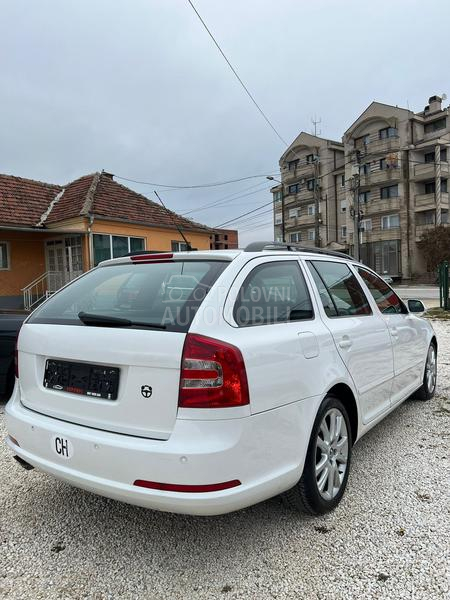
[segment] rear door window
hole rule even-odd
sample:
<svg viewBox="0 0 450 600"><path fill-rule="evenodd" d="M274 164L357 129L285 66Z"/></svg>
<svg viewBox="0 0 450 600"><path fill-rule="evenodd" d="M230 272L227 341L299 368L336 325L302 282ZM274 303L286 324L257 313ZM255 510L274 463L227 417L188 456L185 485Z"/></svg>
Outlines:
<svg viewBox="0 0 450 600"><path fill-rule="evenodd" d="M94 269L59 292L41 307L37 308L29 319L28 323L38 323L84 325L78 317L80 312L95 316L110 317L129 320L137 324L132 326L138 328L146 328L153 324L168 330L186 332L202 302L216 280L230 262L196 260L194 261L169 261L137 264L129 263L106 266Z"/></svg>
<svg viewBox="0 0 450 600"><path fill-rule="evenodd" d="M252 326L310 319L314 317L311 299L304 278L299 265L296 261L277 261L263 264L254 268L246 278L240 290L234 309L234 320L241 326Z"/></svg>
<svg viewBox="0 0 450 600"><path fill-rule="evenodd" d="M355 316L362 316L372 314L370 306L361 286L356 277L350 269L347 264L333 261L307 261L308 266L318 286L320 295L326 314L330 317ZM332 307L329 302L331 298ZM317 283L320 279L321 283Z"/></svg>
<svg viewBox="0 0 450 600"><path fill-rule="evenodd" d="M357 267L358 273L361 277L368 288L376 303L380 311L384 314L395 314L408 313L402 302L392 289L379 277L373 273L361 267Z"/></svg>

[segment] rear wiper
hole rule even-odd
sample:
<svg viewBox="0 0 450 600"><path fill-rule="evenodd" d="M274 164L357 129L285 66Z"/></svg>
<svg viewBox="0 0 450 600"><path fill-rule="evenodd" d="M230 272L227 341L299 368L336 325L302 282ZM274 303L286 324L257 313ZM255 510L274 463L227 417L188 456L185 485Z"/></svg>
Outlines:
<svg viewBox="0 0 450 600"><path fill-rule="evenodd" d="M166 325L157 323L153 323L134 321L124 318L106 315L102 315L91 313L86 313L82 311L78 313L78 317L85 325L109 327L130 327L134 326L145 327L162 330L166 329Z"/></svg>

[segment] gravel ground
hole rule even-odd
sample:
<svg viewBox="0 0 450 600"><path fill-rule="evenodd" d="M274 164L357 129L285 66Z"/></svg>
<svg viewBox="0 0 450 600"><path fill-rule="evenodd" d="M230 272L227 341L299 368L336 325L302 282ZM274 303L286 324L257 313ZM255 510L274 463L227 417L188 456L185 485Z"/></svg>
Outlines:
<svg viewBox="0 0 450 600"><path fill-rule="evenodd" d="M149 511L98 497L62 484L37 471L25 472L13 460L7 447L0 443L0 597L38 599L45 598L78 599L243 598L248 599L285 598L312 600L406 598L431 600L449 597L450 529L449 467L450 323L434 322L440 345L439 385L436 399L430 402L407 401L356 445L348 489L340 506L332 514L314 519L291 513L276 499L234 514L210 518L196 518ZM3 414L0 414L0 435L4 438Z"/></svg>

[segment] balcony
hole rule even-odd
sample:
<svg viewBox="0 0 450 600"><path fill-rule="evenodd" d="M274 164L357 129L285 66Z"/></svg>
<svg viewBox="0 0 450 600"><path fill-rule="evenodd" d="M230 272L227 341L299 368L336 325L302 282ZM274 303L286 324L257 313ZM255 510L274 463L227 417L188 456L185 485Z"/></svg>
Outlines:
<svg viewBox="0 0 450 600"><path fill-rule="evenodd" d="M435 228L435 224L424 224L420 225L416 225L415 230L415 241L418 242L420 241L422 236L425 232Z"/></svg>
<svg viewBox="0 0 450 600"><path fill-rule="evenodd" d="M294 170L290 170L286 167L283 168L282 174L282 178L283 182L287 184L291 183L296 182L300 179L305 178L314 178L314 165L310 163L305 164L299 164Z"/></svg>
<svg viewBox="0 0 450 600"><path fill-rule="evenodd" d="M401 176L401 171L399 167L395 168L383 169L378 169L370 173L370 184L380 184L385 183L388 185L392 182L400 180Z"/></svg>
<svg viewBox="0 0 450 600"><path fill-rule="evenodd" d="M427 180L435 178L435 162L428 162L430 163L416 164L414 167L414 173L413 180ZM449 163L444 161L440 163L441 169L441 177L447 177L449 173Z"/></svg>
<svg viewBox="0 0 450 600"><path fill-rule="evenodd" d="M379 196L372 199L368 203L360 202L360 208L364 214L369 216L380 213L392 211L395 212L400 210L401 201L401 197L394 197L385 199L381 199Z"/></svg>
<svg viewBox="0 0 450 600"><path fill-rule="evenodd" d="M315 224L315 215L302 215L302 216L287 218L285 222L285 226L287 229L291 229L295 227L304 226L310 226Z"/></svg>
<svg viewBox="0 0 450 600"><path fill-rule="evenodd" d="M418 212L430 210L435 210L436 206L436 202L435 193L429 194L419 194L415 196L415 206L414 208L415 212ZM448 210L449 206L449 197L448 193L443 192L441 195L441 208Z"/></svg>
<svg viewBox="0 0 450 600"><path fill-rule="evenodd" d="M380 139L378 138L370 139L367 147L367 151L371 153L381 153L395 151L400 149L400 139L397 135L396 137L392 137Z"/></svg>

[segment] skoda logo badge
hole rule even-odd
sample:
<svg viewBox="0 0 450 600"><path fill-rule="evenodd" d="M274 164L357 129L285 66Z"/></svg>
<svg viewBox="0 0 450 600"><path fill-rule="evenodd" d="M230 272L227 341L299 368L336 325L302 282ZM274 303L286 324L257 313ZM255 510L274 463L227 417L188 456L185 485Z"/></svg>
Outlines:
<svg viewBox="0 0 450 600"><path fill-rule="evenodd" d="M148 385L145 385L141 386L141 395L145 398L150 398L152 394L152 387Z"/></svg>

